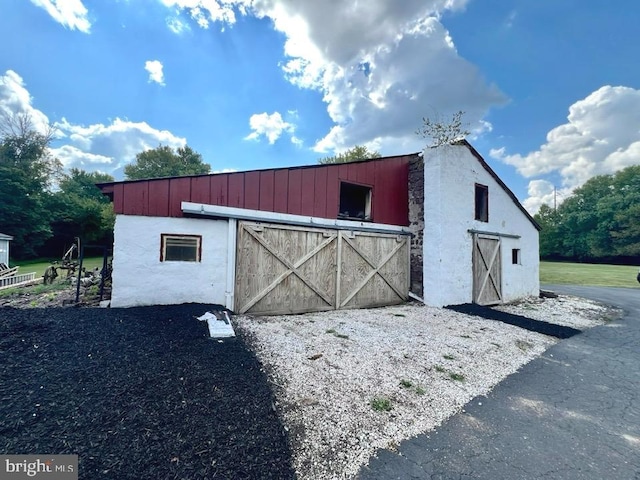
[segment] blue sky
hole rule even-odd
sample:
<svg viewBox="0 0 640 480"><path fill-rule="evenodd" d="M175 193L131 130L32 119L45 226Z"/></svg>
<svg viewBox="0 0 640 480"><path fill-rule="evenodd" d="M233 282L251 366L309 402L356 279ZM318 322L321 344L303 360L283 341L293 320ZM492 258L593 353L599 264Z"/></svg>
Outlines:
<svg viewBox="0 0 640 480"><path fill-rule="evenodd" d="M562 0L371 0L367 2L274 0L3 0L0 9L0 28L6 40L0 47L0 109L4 114L29 113L39 129L48 125L57 130L52 152L67 166L106 172L122 179L122 169L140 151L163 144L175 147L187 144L202 154L215 172L316 163L317 159L362 143L387 155L417 152L428 142L415 134L424 116L446 118L461 109L472 133L469 139L531 212L552 201L554 185L561 199L591 177L640 163L640 66L637 49L640 44L640 5L634 0Z"/></svg>

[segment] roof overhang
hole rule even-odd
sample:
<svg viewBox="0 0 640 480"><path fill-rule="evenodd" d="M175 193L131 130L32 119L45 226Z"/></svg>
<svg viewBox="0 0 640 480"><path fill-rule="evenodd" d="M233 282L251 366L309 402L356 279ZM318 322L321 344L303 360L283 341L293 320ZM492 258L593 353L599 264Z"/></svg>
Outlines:
<svg viewBox="0 0 640 480"><path fill-rule="evenodd" d="M188 202L181 202L181 209L184 214L190 216L199 216L213 218L230 218L241 220L272 223L342 230L362 231L403 235L413 235L407 227L376 223L323 218L246 209Z"/></svg>

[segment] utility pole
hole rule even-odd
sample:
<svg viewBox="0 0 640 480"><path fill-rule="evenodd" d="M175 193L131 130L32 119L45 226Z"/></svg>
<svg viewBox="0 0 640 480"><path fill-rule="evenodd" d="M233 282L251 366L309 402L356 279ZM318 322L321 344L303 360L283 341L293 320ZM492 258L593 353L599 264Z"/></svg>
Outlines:
<svg viewBox="0 0 640 480"><path fill-rule="evenodd" d="M557 189L555 185L554 186L554 212L558 211L557 210Z"/></svg>

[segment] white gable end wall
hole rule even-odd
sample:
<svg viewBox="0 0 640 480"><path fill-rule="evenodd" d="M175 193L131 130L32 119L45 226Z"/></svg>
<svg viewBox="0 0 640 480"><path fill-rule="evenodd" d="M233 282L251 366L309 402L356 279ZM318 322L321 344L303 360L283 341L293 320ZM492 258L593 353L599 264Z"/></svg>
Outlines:
<svg viewBox="0 0 640 480"><path fill-rule="evenodd" d="M528 218L518 207L507 193L482 165L465 145L455 145L424 150L425 204L424 215L425 219L423 256L424 260L423 276L424 290L423 298L428 305L437 306L468 303L473 301L472 248L473 237L469 230L493 232L520 238L501 237L502 287L503 301L509 301L532 295L537 295L539 291L539 258L538 231ZM475 220L475 184L488 185L489 205L488 223ZM512 249L520 249L520 264L512 264Z"/></svg>
<svg viewBox="0 0 640 480"><path fill-rule="evenodd" d="M148 305L163 305L187 303L213 303L225 305L225 297L227 274L229 221L223 220L117 215L114 230L113 283L111 307L126 307ZM201 262L160 261L161 234L198 235L202 237Z"/></svg>

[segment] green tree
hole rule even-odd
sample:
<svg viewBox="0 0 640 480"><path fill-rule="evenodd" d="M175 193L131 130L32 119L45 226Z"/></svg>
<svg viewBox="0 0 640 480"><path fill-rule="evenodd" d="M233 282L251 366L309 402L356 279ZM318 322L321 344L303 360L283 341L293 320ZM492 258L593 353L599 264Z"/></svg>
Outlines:
<svg viewBox="0 0 640 480"><path fill-rule="evenodd" d="M159 145L159 147L136 154L136 160L124 168L125 177L131 180L138 179L205 174L210 172L210 165L204 162L201 155L193 150L189 146L179 147L175 152L171 147Z"/></svg>
<svg viewBox="0 0 640 480"><path fill-rule="evenodd" d="M49 254L55 256L62 253L75 237L80 237L84 243L109 243L112 239L115 216L110 202L95 185L97 183L110 182L114 180L111 175L98 172L88 172L73 167L68 173L63 175L59 183L59 190L53 194L49 205L50 221L54 236L46 245Z"/></svg>
<svg viewBox="0 0 640 480"><path fill-rule="evenodd" d="M51 187L61 170L61 163L51 156L48 147L52 135L38 132L33 126L30 118L26 115L7 116L0 120L0 232L13 236L12 249L12 256L16 258L27 258L35 256L37 250L52 234L48 219L47 207L51 194Z"/></svg>
<svg viewBox="0 0 640 480"><path fill-rule="evenodd" d="M534 216L534 218L541 228L539 239L540 257L550 257L561 256L562 248L562 242L559 234L560 222L560 218L557 211L545 204L543 204Z"/></svg>
<svg viewBox="0 0 640 480"><path fill-rule="evenodd" d="M354 147L334 156L323 157L317 161L321 164L326 164L347 163L362 160L381 157L381 154L377 151L371 151L365 146L356 145Z"/></svg>
<svg viewBox="0 0 640 480"><path fill-rule="evenodd" d="M594 259L610 259L623 256L640 258L640 170L640 166L630 166L612 175L601 175L592 178L579 188L554 211L547 206L543 206L535 217L543 228L540 234L540 252L542 257L559 256L581 260Z"/></svg>

